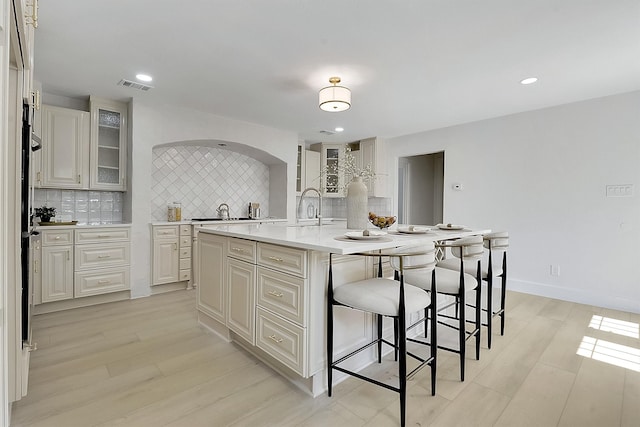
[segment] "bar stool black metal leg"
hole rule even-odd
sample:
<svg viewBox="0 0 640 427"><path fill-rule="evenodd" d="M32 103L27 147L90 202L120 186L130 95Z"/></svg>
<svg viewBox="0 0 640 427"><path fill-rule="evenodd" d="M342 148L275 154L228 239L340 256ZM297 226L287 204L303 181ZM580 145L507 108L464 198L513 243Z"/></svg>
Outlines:
<svg viewBox="0 0 640 427"><path fill-rule="evenodd" d="M459 355L460 359L460 371L461 381L464 381L466 348L466 326L465 299L465 290L463 274L465 270L461 269L460 288L460 296L455 298L458 300L458 304L456 305L456 309L459 313L459 341L460 351ZM458 306L460 308L458 311Z"/></svg>
<svg viewBox="0 0 640 427"><path fill-rule="evenodd" d="M504 335L505 326L506 302L506 293L507 271L507 255L505 250L503 257L502 269L501 282L501 335Z"/></svg>
<svg viewBox="0 0 640 427"><path fill-rule="evenodd" d="M489 251L489 261L487 273L487 305L486 309L487 323L487 334L488 348L491 349L492 341L492 320L494 315L492 306L493 298L493 279L492 256L491 251Z"/></svg>
<svg viewBox="0 0 640 427"><path fill-rule="evenodd" d="M377 316L377 330L378 340L377 344L378 356L378 362L381 363L382 355L382 342L383 320L383 316L379 314Z"/></svg>
<svg viewBox="0 0 640 427"><path fill-rule="evenodd" d="M475 318L476 336L476 360L480 360L481 334L482 321L481 316L482 312L481 301L482 277L481 266L480 261L478 261L477 274L477 282L478 284L476 290L476 308L475 312L476 314Z"/></svg>
<svg viewBox="0 0 640 427"><path fill-rule="evenodd" d="M328 291L327 304L327 378L328 396L331 398L332 392L333 346L333 291L332 264L331 262L332 254L329 255Z"/></svg>

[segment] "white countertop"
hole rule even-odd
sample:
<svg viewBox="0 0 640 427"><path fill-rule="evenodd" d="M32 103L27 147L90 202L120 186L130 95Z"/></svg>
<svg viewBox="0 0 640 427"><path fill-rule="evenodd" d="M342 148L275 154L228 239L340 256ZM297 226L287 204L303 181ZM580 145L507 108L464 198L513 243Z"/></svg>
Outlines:
<svg viewBox="0 0 640 427"><path fill-rule="evenodd" d="M200 221L193 221L188 219L180 221L156 221L150 223L154 226L173 225L204 225L227 224L252 224L270 222L268 223L287 222L287 219L277 218L257 218L259 219L243 220L222 220Z"/></svg>
<svg viewBox="0 0 640 427"><path fill-rule="evenodd" d="M424 234L402 234L395 231L395 227L388 231L387 235L378 239L364 240L353 240L345 237L346 232L359 230L347 230L344 224L334 224L319 226L313 225L271 224L242 224L238 225L211 225L200 228L200 232L215 234L304 249L341 254L347 254L370 250L385 249L412 244L419 244L423 242L444 240L472 235L488 233L489 229L474 228L470 227L459 231L451 231L435 229Z"/></svg>
<svg viewBox="0 0 640 427"><path fill-rule="evenodd" d="M109 224L87 224L65 225L50 225L46 226L40 225L35 226L35 229L40 230L56 229L81 228L101 228L124 227L131 227L131 223L111 223Z"/></svg>

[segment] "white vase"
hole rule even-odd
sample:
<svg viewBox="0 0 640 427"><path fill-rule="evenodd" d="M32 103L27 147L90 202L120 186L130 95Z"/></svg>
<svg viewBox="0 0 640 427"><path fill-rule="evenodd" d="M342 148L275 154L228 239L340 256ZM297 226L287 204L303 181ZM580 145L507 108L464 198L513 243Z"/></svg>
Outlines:
<svg viewBox="0 0 640 427"><path fill-rule="evenodd" d="M347 229L366 229L368 225L368 191L366 186L363 182L361 177L354 177L347 187Z"/></svg>

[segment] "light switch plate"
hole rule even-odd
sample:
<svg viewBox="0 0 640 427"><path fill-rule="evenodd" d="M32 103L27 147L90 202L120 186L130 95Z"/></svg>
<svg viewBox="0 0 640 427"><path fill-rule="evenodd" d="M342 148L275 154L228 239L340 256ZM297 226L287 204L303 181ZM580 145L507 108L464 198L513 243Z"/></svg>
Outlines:
<svg viewBox="0 0 640 427"><path fill-rule="evenodd" d="M634 184L619 184L617 185L606 185L606 197L633 197L634 189Z"/></svg>

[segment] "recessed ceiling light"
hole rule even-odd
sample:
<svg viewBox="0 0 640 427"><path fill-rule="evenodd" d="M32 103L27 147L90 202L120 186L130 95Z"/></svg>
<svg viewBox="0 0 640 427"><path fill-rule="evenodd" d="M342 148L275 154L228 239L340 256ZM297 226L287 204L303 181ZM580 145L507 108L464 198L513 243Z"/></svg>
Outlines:
<svg viewBox="0 0 640 427"><path fill-rule="evenodd" d="M343 132L344 130L344 128L340 127L336 127L335 130L337 132Z"/></svg>
<svg viewBox="0 0 640 427"><path fill-rule="evenodd" d="M535 77L529 77L531 78L526 78L520 81L521 84L526 85L532 84L536 82L537 82L538 79Z"/></svg>
<svg viewBox="0 0 640 427"><path fill-rule="evenodd" d="M154 79L152 77L146 74L137 74L136 77L138 80L146 82L150 82Z"/></svg>

